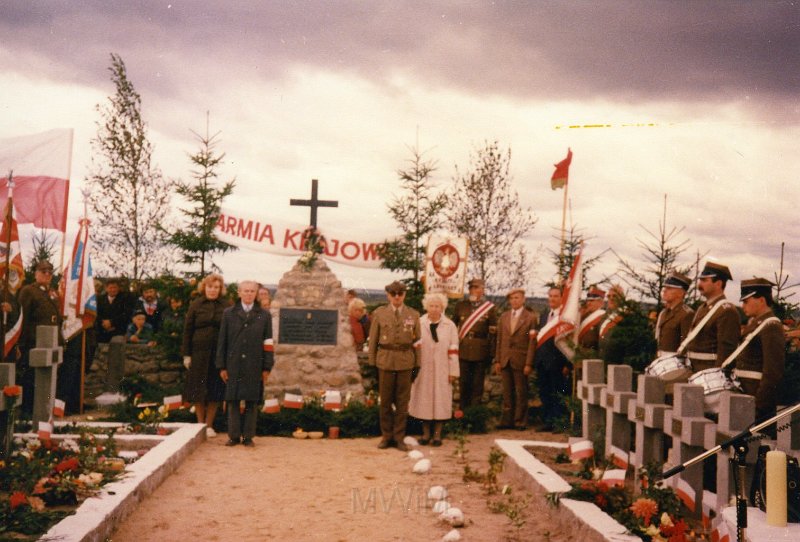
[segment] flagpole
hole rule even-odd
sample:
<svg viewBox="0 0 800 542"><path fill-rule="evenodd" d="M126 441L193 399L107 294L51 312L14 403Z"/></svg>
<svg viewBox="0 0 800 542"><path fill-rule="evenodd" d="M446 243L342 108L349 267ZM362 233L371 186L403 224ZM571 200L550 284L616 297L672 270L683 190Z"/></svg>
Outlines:
<svg viewBox="0 0 800 542"><path fill-rule="evenodd" d="M86 330L83 321L84 312L81 312L81 355L80 378L79 413L83 415L84 409L85 368L86 366ZM86 238L82 253L80 272L85 281L88 270L84 268L89 257L87 253L88 247L88 223L87 197L88 191L83 191L84 217L81 224L81 228L85 228L85 234ZM76 300L76 311L79 303L82 303L82 296L79 290ZM81 306L81 310L86 311L85 307ZM63 236L66 237L66 231Z"/></svg>
<svg viewBox="0 0 800 542"><path fill-rule="evenodd" d="M568 192L569 182L566 182L564 188L564 193L562 211L561 238L560 253L559 260L562 264L562 267L566 263L564 259L566 228L566 218L567 210ZM564 280L563 274L559 272L558 283L558 287L562 284Z"/></svg>
<svg viewBox="0 0 800 542"><path fill-rule="evenodd" d="M4 295L9 291L10 258L12 233L11 230L11 213L13 182L13 169L8 174L8 185L7 210L5 220L8 227L8 240L6 241L5 272L3 281ZM2 319L0 319L0 336L2 336L2 347L0 350L0 362L5 363L5 345L6 337L5 337L7 321L7 313L2 310Z"/></svg>

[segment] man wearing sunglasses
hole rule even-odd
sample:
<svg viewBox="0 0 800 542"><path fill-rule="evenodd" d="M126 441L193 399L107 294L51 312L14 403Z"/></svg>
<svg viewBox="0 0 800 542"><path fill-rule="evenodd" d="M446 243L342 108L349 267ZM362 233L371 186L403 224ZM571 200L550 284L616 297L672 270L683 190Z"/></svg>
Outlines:
<svg viewBox="0 0 800 542"><path fill-rule="evenodd" d="M369 338L369 364L377 366L379 379L380 415L381 439L377 448L383 449L393 446L402 451L408 450L404 442L413 371L419 369L419 361L416 354L416 348L421 336L420 332L419 313L404 304L406 289L405 284L395 281L385 287L389 303L378 308L373 312Z"/></svg>

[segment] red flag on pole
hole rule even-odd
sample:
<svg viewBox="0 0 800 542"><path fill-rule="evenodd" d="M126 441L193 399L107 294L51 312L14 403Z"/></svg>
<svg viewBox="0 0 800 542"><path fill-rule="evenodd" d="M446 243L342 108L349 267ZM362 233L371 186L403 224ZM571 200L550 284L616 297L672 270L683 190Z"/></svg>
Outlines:
<svg viewBox="0 0 800 542"><path fill-rule="evenodd" d="M14 216L13 198L11 196L6 203L2 225L0 228L0 280L4 281L8 272L8 283L9 289L12 294L16 294L22 284L24 277L24 269L21 253L17 221Z"/></svg>
<svg viewBox="0 0 800 542"><path fill-rule="evenodd" d="M568 182L569 167L572 159L572 151L568 147L568 153L565 159L555 165L555 170L551 178L551 187L553 191L559 188L563 188Z"/></svg>
<svg viewBox="0 0 800 542"><path fill-rule="evenodd" d="M69 265L64 275L65 281L65 291L63 312L64 316L63 327L63 334L66 339L70 339L83 329L88 329L94 325L97 310L97 306L90 252L89 220L85 218L80 220L80 224Z"/></svg>
<svg viewBox="0 0 800 542"><path fill-rule="evenodd" d="M7 199L8 173L13 170L15 209L19 223L24 224L32 223L38 227L66 231L66 223L73 134L72 129L59 129L31 135L11 138L0 139L0 203Z"/></svg>

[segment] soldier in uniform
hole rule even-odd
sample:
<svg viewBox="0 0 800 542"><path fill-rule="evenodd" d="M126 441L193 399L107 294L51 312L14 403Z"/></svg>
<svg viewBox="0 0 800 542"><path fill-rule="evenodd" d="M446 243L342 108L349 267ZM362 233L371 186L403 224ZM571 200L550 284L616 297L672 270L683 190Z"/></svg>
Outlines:
<svg viewBox="0 0 800 542"><path fill-rule="evenodd" d="M382 438L377 448L384 449L393 445L402 451L408 450L403 441L405 434L412 379L412 372L416 373L419 368L419 361L415 350L421 337L418 312L404 304L406 289L405 284L395 281L385 287L389 303L378 308L373 312L369 338L369 364L377 366L380 403L380 424Z"/></svg>
<svg viewBox="0 0 800 542"><path fill-rule="evenodd" d="M678 348L688 334L692 323L694 311L683 302L692 280L684 275L673 271L665 281L661 293L661 297L665 306L659 314L655 326L655 338L657 342L657 357L665 356L676 353Z"/></svg>
<svg viewBox="0 0 800 542"><path fill-rule="evenodd" d="M692 365L692 370L696 372L715 367L719 367L736 348L740 340L740 318L736 307L725 298L724 290L728 280L733 279L727 266L713 262L707 262L698 278L698 290L706 300L695 313L690 332L700 325L710 312L714 311L687 347L687 355Z"/></svg>
<svg viewBox="0 0 800 542"><path fill-rule="evenodd" d="M61 325L60 300L57 292L50 287L53 274L53 266L49 261L43 260L35 265L35 283L24 286L19 293L19 301L23 316L23 322L19 344L22 351L22 355L18 368L19 377L18 381L23 388L23 395L22 412L32 414L33 409L34 371L28 366L29 350L35 347L36 337L36 327L40 325L50 325L59 327L59 344L63 345L63 340L60 331Z"/></svg>
<svg viewBox="0 0 800 542"><path fill-rule="evenodd" d="M589 289L586 297L586 301L581 312L581 321L578 336L578 345L584 349L597 351L599 344L599 336L600 326L605 317L606 313L602 308L606 292L598 287L594 286Z"/></svg>
<svg viewBox="0 0 800 542"><path fill-rule="evenodd" d="M771 309L772 303L772 283L762 277L741 281L741 295L742 309L749 319L741 334L746 337L767 321L760 330L747 344L742 352L737 356L735 374L741 383L744 392L756 398L756 420L762 420L774 416L776 412L776 406L785 367L785 335L781 321L776 317Z"/></svg>
<svg viewBox="0 0 800 542"><path fill-rule="evenodd" d="M620 285L614 285L610 288L606 298L606 314L599 326L598 333L598 349L602 358L608 362L613 361L606 358L610 355L611 342L610 339L612 330L622 321L623 317L621 310L625 297L625 293Z"/></svg>
<svg viewBox="0 0 800 542"><path fill-rule="evenodd" d="M462 411L469 406L480 404L483 396L486 371L495 351L497 320L496 306L484 298L485 284L484 279L474 278L468 282L469 295L467 299L459 301L455 306L453 319L459 330L459 357L460 375L459 382L460 392L459 405Z"/></svg>

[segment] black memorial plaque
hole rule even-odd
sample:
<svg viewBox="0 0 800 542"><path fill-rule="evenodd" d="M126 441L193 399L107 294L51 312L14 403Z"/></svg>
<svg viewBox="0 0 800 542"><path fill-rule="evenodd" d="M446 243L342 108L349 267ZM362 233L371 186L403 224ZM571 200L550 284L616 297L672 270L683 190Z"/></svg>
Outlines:
<svg viewBox="0 0 800 542"><path fill-rule="evenodd" d="M284 344L325 345L337 345L339 310L291 309L281 308L279 315L279 335L278 342Z"/></svg>

